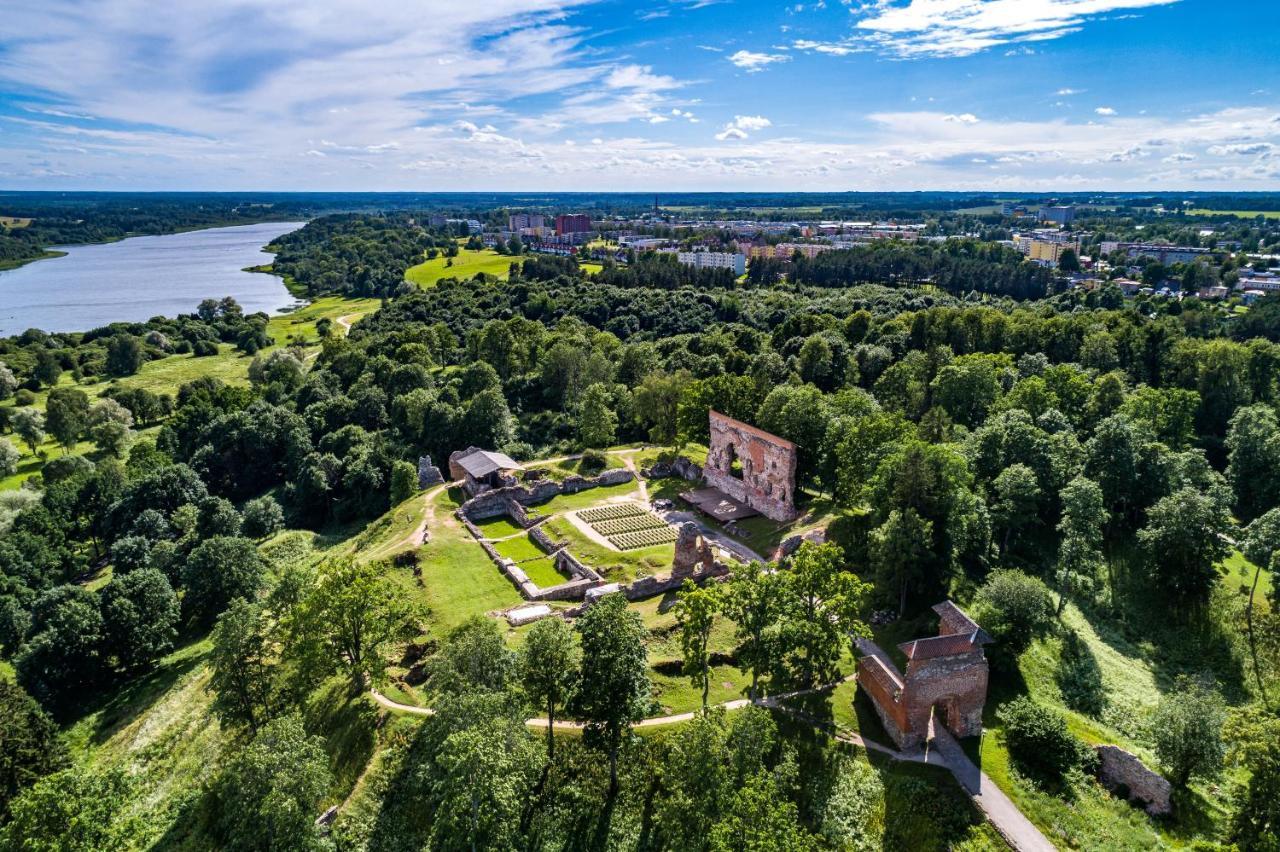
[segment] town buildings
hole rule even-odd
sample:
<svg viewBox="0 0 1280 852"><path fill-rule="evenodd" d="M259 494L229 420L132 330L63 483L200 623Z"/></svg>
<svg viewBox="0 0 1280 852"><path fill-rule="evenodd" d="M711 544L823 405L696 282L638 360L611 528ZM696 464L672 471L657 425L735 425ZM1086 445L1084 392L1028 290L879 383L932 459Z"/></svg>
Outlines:
<svg viewBox="0 0 1280 852"><path fill-rule="evenodd" d="M585 214L561 214L556 217L555 222L556 236L579 233L589 233L593 229L590 217Z"/></svg>
<svg viewBox="0 0 1280 852"><path fill-rule="evenodd" d="M1168 244L1103 241L1101 245L1101 253L1106 256L1122 251L1128 258L1151 257L1166 265L1176 263L1188 263L1210 254L1210 250L1206 248L1166 245Z"/></svg>
<svg viewBox="0 0 1280 852"><path fill-rule="evenodd" d="M1045 222L1053 222L1060 225L1064 225L1072 223L1075 219L1076 209L1072 206L1046 206L1039 209L1038 220Z"/></svg>
<svg viewBox="0 0 1280 852"><path fill-rule="evenodd" d="M740 253L699 251L692 252L677 252L677 259L681 264L701 269L731 269L735 275L743 275L746 270L746 256Z"/></svg>

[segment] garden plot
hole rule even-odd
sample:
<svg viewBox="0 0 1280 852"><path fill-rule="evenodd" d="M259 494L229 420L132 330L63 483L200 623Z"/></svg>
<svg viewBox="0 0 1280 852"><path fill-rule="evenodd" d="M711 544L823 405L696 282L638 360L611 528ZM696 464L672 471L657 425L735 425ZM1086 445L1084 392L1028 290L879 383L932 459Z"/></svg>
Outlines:
<svg viewBox="0 0 1280 852"><path fill-rule="evenodd" d="M674 541L677 537L676 529L656 515L635 504L618 504L589 509L578 513L579 519L586 523L598 534L619 550L632 550L650 547Z"/></svg>

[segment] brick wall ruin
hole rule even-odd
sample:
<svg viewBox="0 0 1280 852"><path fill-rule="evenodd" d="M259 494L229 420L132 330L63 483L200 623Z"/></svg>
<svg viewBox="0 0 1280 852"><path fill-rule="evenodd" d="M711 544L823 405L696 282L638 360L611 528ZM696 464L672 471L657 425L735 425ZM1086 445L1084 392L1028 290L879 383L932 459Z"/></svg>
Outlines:
<svg viewBox="0 0 1280 852"><path fill-rule="evenodd" d="M930 719L935 709L939 711L939 720L959 738L980 734L990 669L982 647L992 639L950 600L933 607L939 618L938 636L909 641L898 646L907 659L906 674L901 673L882 649L869 640L859 640L858 685L869 697L887 732L902 750L916 748L927 739Z"/></svg>
<svg viewBox="0 0 1280 852"><path fill-rule="evenodd" d="M789 521L797 516L794 502L797 453L795 444L712 410L710 414L710 445L703 475L705 482L735 500L774 520Z"/></svg>

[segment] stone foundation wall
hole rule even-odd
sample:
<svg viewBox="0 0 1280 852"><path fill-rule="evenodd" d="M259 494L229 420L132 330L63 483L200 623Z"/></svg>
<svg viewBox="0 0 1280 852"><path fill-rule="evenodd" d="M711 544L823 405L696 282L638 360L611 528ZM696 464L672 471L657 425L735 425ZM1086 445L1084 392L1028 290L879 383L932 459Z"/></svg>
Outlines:
<svg viewBox="0 0 1280 852"><path fill-rule="evenodd" d="M629 601L645 599L680 588L686 580L691 580L697 584L701 584L709 580L728 576L731 571L729 566L720 562L715 562L709 567L700 567L693 572L680 575L667 574L640 578L629 584L621 586L620 590Z"/></svg>
<svg viewBox="0 0 1280 852"><path fill-rule="evenodd" d="M714 411L709 411L710 436L707 462L703 469L703 477L706 483L773 520L788 521L796 517L795 499L797 452L796 444ZM734 462L740 465L740 474L734 471Z"/></svg>
<svg viewBox="0 0 1280 852"><path fill-rule="evenodd" d="M697 481L703 478L703 468L686 457L678 456L671 462L657 462L652 467L641 471L647 478L665 478L674 476L682 478L688 481Z"/></svg>
<svg viewBox="0 0 1280 852"><path fill-rule="evenodd" d="M1131 753L1114 745L1099 745L1094 747L1099 759L1098 777L1103 786L1114 792L1125 792L1130 801L1140 804L1152 816L1165 816L1172 812L1172 785L1162 776L1145 766L1139 758Z"/></svg>

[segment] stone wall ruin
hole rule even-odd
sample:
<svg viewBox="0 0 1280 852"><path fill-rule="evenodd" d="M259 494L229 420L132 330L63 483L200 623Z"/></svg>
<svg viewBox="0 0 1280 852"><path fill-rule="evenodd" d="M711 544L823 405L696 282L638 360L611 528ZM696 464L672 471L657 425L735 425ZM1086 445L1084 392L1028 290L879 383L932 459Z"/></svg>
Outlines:
<svg viewBox="0 0 1280 852"><path fill-rule="evenodd" d="M796 444L712 410L709 414L710 424L710 441L706 464L703 468L703 480L729 497L774 520L791 521L797 516L794 500L797 463Z"/></svg>

